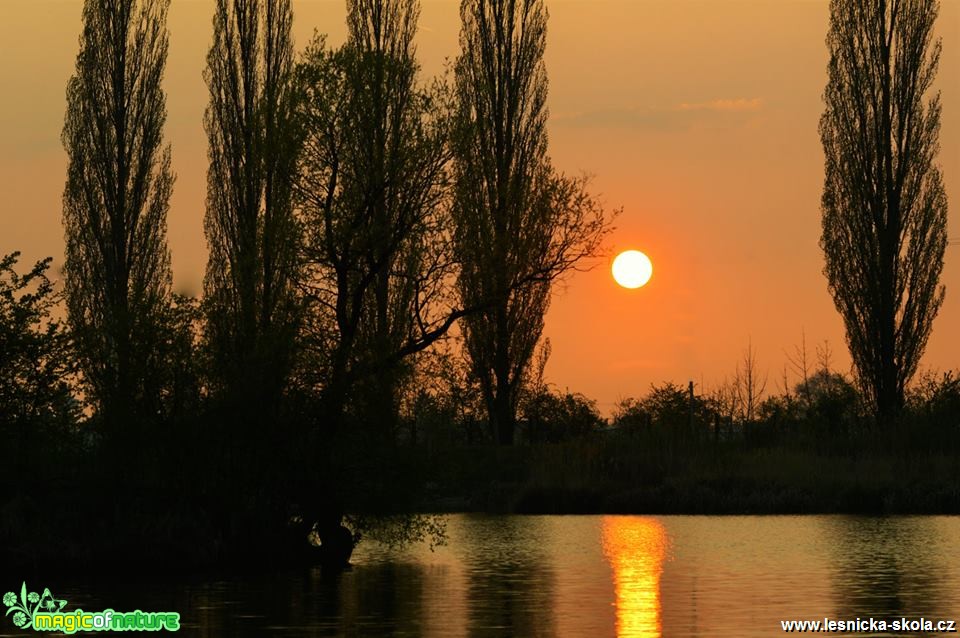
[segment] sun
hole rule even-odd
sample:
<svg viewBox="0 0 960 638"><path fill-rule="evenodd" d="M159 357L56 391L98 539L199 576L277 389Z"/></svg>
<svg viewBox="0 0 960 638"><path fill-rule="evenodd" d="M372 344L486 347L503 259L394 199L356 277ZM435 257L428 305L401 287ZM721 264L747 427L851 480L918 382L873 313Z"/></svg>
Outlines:
<svg viewBox="0 0 960 638"><path fill-rule="evenodd" d="M653 267L650 259L642 252L635 250L629 250L619 254L615 259L612 266L613 277L620 286L630 289L640 288L650 281L653 271Z"/></svg>

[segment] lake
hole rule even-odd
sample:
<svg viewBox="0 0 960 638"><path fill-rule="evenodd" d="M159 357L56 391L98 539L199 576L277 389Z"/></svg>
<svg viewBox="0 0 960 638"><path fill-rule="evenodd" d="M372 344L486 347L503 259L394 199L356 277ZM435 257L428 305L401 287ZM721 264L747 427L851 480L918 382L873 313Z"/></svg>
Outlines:
<svg viewBox="0 0 960 638"><path fill-rule="evenodd" d="M180 634L202 636L765 636L782 635L781 620L841 620L960 619L960 517L743 516L729 517L649 516L529 516L453 515L448 518L448 544L431 551L425 544L396 550L364 543L354 553L352 570L330 577L313 568L236 580L195 581L185 585L94 586L53 591L70 601L66 609L179 611L184 626ZM922 632L902 632L894 635L926 635Z"/></svg>

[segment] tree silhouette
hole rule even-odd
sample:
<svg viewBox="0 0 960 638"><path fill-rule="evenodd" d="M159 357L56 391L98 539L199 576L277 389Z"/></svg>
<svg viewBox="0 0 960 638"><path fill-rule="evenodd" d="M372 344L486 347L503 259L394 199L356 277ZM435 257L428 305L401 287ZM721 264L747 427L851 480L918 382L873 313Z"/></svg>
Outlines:
<svg viewBox="0 0 960 638"><path fill-rule="evenodd" d="M69 321L76 339L88 396L110 429L134 430L141 416L153 413L158 402L156 371L161 368L156 347L160 318L167 304L171 282L170 257L166 242L166 220L174 178L170 168L170 148L163 146L162 134L166 116L165 97L161 87L168 47L166 20L169 0L87 0L83 10L83 27L75 73L67 86L67 108L62 138L70 160L62 206L66 238L65 287Z"/></svg>
<svg viewBox="0 0 960 638"><path fill-rule="evenodd" d="M941 108L938 94L924 104L924 97L933 84L941 52L940 41L934 41L933 30L939 4L936 0L832 0L828 44L830 58L820 131L825 154L825 181L822 202L822 245L830 292L845 324L847 340L860 382L877 416L888 422L903 406L905 388L916 371L945 293L940 281L946 242L947 201L936 160Z"/></svg>
<svg viewBox="0 0 960 638"><path fill-rule="evenodd" d="M52 259L48 258L38 262L25 274L18 274L15 269L19 252L0 257L0 432L5 444L2 464L12 477L22 477L35 470L28 464L50 453L49 446L56 443L55 436L69 430L80 417L80 405L73 396L70 381L75 372L75 360L69 337L62 322L52 317L61 298L46 275Z"/></svg>
<svg viewBox="0 0 960 638"><path fill-rule="evenodd" d="M295 285L299 276L299 228L293 213L292 188L299 142L293 74L293 51L290 31L293 18L289 0L218 0L215 7L213 43L208 55L205 77L211 95L204 122L210 146L205 230L210 250L204 283L207 304L207 329L217 387L236 405L255 411L275 409L289 372L299 313Z"/></svg>
<svg viewBox="0 0 960 638"><path fill-rule="evenodd" d="M456 111L453 138L455 193L453 208L455 250L462 267L457 285L464 307L481 306L485 309L464 319L465 346L485 400L493 436L502 444L513 443L518 399L534 350L543 330L543 318L549 304L552 281L574 268L583 258L594 254L606 229L602 209L586 191L586 178L572 179L556 174L547 155L547 77L543 59L546 43L547 15L543 0L464 0L461 4L461 54L456 63Z"/></svg>
<svg viewBox="0 0 960 638"><path fill-rule="evenodd" d="M362 384L370 419L386 434L396 422L397 388L402 376L404 357L428 346L448 325L441 321L444 278L451 267L443 236L448 156L441 88L421 88L413 41L420 7L416 0L349 0L348 5L348 40L339 52L328 51L322 39L314 40L300 69L305 94L304 111L308 133L301 162L299 188L306 230L306 260L309 265L308 288L312 311L305 340L318 355L310 360L323 362L319 383L324 389L327 418L337 420L349 394Z"/></svg>
<svg viewBox="0 0 960 638"><path fill-rule="evenodd" d="M761 379L757 365L756 352L752 346L752 338L748 343L748 347L743 353L741 363L737 365L732 382L732 388L741 421L745 423L753 423L767 385L768 376L764 373Z"/></svg>

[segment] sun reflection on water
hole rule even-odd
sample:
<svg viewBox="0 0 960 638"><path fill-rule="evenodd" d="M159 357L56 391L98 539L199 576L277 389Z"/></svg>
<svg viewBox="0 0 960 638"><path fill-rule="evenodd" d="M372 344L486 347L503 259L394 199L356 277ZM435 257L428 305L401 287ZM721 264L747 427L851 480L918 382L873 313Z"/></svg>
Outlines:
<svg viewBox="0 0 960 638"><path fill-rule="evenodd" d="M660 581L668 543L667 534L662 524L655 519L642 517L605 516L602 522L602 538L604 554L612 569L615 588L616 623L617 635L623 637L661 636L662 631Z"/></svg>

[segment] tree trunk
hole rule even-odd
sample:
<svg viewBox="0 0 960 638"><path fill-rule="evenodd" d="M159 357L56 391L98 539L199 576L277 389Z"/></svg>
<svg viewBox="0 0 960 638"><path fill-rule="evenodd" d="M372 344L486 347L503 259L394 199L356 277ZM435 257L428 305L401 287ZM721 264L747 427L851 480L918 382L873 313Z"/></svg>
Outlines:
<svg viewBox="0 0 960 638"><path fill-rule="evenodd" d="M513 445L514 441L515 427L515 416L513 412L509 385L504 378L504 383L498 383L497 391L494 400L492 415L494 426L498 444L506 446Z"/></svg>

